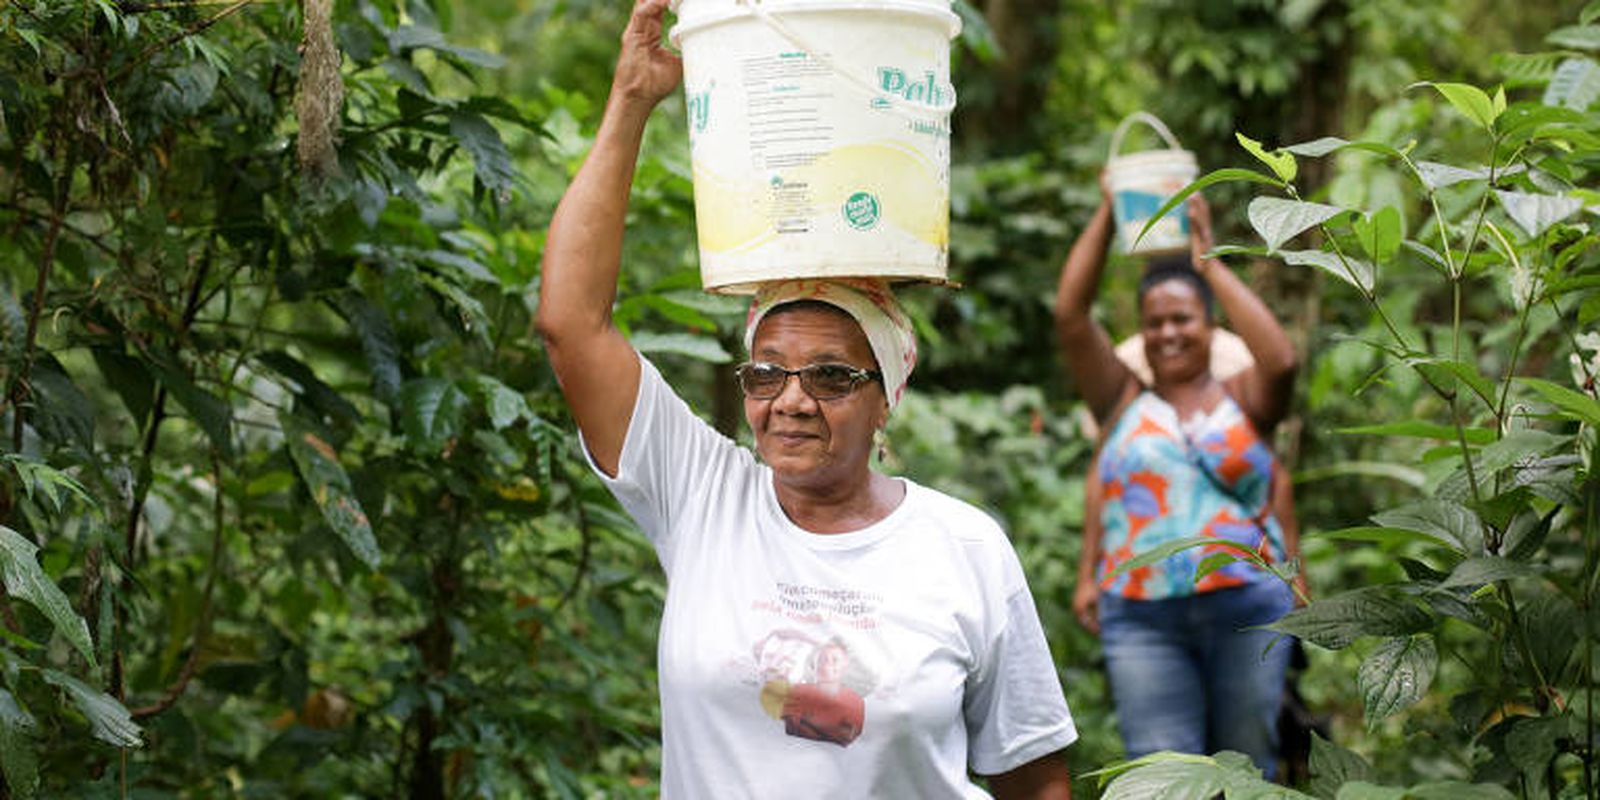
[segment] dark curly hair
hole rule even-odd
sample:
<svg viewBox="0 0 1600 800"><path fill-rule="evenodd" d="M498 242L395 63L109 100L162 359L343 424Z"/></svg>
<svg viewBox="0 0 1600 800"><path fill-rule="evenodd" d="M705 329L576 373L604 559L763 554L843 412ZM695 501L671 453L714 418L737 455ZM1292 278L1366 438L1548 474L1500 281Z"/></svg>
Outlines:
<svg viewBox="0 0 1600 800"><path fill-rule="evenodd" d="M1138 287L1138 299L1141 305L1147 293L1157 285L1173 280L1185 282L1193 287L1202 301L1207 322L1215 322L1215 297L1208 283L1195 269L1188 255L1182 254L1152 257L1148 262Z"/></svg>

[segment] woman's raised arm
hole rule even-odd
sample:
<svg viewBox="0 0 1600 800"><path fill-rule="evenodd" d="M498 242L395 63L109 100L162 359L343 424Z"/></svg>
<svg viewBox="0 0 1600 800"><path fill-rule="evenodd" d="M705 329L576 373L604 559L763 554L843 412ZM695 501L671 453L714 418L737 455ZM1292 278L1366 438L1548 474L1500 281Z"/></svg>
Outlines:
<svg viewBox="0 0 1600 800"><path fill-rule="evenodd" d="M593 459L607 473L615 476L639 385L640 365L635 351L613 323L612 317L622 250L625 218L634 171L648 117L659 101L676 88L682 77L681 60L663 46L662 35L668 0L638 0L622 39L621 50L603 118L592 149L559 204L549 227L542 265L537 325L556 376Z"/></svg>
<svg viewBox="0 0 1600 800"><path fill-rule="evenodd" d="M1074 243L1060 275L1054 311L1057 336L1069 369L1081 394L1097 422L1104 425L1129 391L1138 385L1134 375L1116 356L1109 335L1091 316L1091 307L1098 290L1113 232L1111 200L1102 175L1102 201L1085 229Z"/></svg>
<svg viewBox="0 0 1600 800"><path fill-rule="evenodd" d="M1255 364L1223 383L1258 430L1269 432L1287 415L1297 367L1297 358L1293 345L1272 311L1252 290L1218 259L1204 257L1213 247L1212 223L1209 205L1198 193L1189 200L1192 258L1196 269L1209 284L1231 327L1244 341L1254 359Z"/></svg>

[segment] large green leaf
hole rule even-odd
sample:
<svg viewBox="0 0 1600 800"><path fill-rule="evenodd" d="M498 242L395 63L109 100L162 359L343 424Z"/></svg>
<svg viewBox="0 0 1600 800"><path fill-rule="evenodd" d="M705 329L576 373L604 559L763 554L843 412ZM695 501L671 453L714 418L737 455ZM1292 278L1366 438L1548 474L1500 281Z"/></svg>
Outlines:
<svg viewBox="0 0 1600 800"><path fill-rule="evenodd" d="M1419 635L1392 638L1383 642L1363 660L1358 671L1358 683L1364 702L1367 724L1370 729L1384 719L1414 704L1425 696L1434 676L1438 661L1437 649L1431 636Z"/></svg>
<svg viewBox="0 0 1600 800"><path fill-rule="evenodd" d="M1423 82L1415 85L1430 86L1438 91L1458 111L1478 125L1487 130L1491 129L1499 113L1496 108L1497 104L1487 93L1475 86L1461 83L1445 83Z"/></svg>
<svg viewBox="0 0 1600 800"><path fill-rule="evenodd" d="M1520 770L1542 773L1559 752L1559 741L1582 734L1582 723L1570 717L1563 715L1559 716L1525 719L1517 721L1506 736L1506 755Z"/></svg>
<svg viewBox="0 0 1600 800"><path fill-rule="evenodd" d="M1466 557L1482 553L1482 525L1477 515L1470 509L1456 502L1440 499L1429 499L1382 512L1373 516L1373 520L1384 527L1401 528L1418 532Z"/></svg>
<svg viewBox="0 0 1600 800"><path fill-rule="evenodd" d="M1495 195L1505 212L1531 237L1538 237L1551 227L1573 216L1583 209L1585 204L1580 198L1557 195L1527 193L1514 191L1496 190Z"/></svg>
<svg viewBox="0 0 1600 800"><path fill-rule="evenodd" d="M1587 110L1600 96L1600 64L1588 57L1572 57L1563 61L1557 66L1546 87L1542 101L1546 106L1558 106L1578 111Z"/></svg>
<svg viewBox="0 0 1600 800"><path fill-rule="evenodd" d="M281 351L269 351L258 355L257 360L290 381L295 394L312 409L326 419L343 424L354 424L360 420L360 412L343 395L317 377L310 367L286 353Z"/></svg>
<svg viewBox="0 0 1600 800"><path fill-rule="evenodd" d="M495 430L501 430L521 419L533 419L534 415L523 395L510 388L500 381L488 375L479 375L474 380L475 389L482 395L485 409Z"/></svg>
<svg viewBox="0 0 1600 800"><path fill-rule="evenodd" d="M30 541L8 527L0 525L0 575L10 596L26 601L39 610L77 651L93 666L97 665L87 624L73 609L67 596L44 572L36 558L38 548Z"/></svg>
<svg viewBox="0 0 1600 800"><path fill-rule="evenodd" d="M1251 225L1266 243L1269 249L1276 250L1286 242L1299 234L1347 211L1340 207L1317 203L1269 197L1257 197L1251 201L1248 207L1248 217Z"/></svg>
<svg viewBox="0 0 1600 800"><path fill-rule="evenodd" d="M1375 784L1365 781L1351 781L1340 786L1336 795L1336 800L1405 800L1407 793L1405 789Z"/></svg>
<svg viewBox="0 0 1600 800"><path fill-rule="evenodd" d="M233 451L231 432L233 417L231 407L220 398L196 385L174 355L163 350L155 350L149 362L158 378L170 397L176 401L205 433L212 444L225 459L231 458Z"/></svg>
<svg viewBox="0 0 1600 800"><path fill-rule="evenodd" d="M33 739L33 733L37 727L36 722L9 691L0 688L0 768L12 797L22 799L35 797L40 782L39 778L37 746Z"/></svg>
<svg viewBox="0 0 1600 800"><path fill-rule="evenodd" d="M1440 589L1463 587L1475 589L1498 581L1533 576L1539 574L1540 570L1533 565L1496 556L1479 556L1468 559L1457 565L1449 577L1440 585Z"/></svg>
<svg viewBox="0 0 1600 800"><path fill-rule="evenodd" d="M1490 169L1486 167L1465 168L1453 165L1427 161L1420 161L1415 164L1419 178L1429 190L1434 191L1464 182L1487 180L1491 175Z"/></svg>
<svg viewBox="0 0 1600 800"><path fill-rule="evenodd" d="M1408 797L1414 800L1513 800L1516 796L1501 785L1486 783L1468 783L1456 781L1439 781L1416 785L1408 791Z"/></svg>
<svg viewBox="0 0 1600 800"><path fill-rule="evenodd" d="M47 668L41 673L47 682L63 689L89 722L95 737L109 744L124 748L141 746L140 728L134 723L128 710L113 697L67 674Z"/></svg>
<svg viewBox="0 0 1600 800"><path fill-rule="evenodd" d="M1587 395L1543 379L1533 378L1516 378L1517 381L1532 388L1566 415L1594 427L1600 427L1600 402Z"/></svg>
<svg viewBox="0 0 1600 800"><path fill-rule="evenodd" d="M1294 611L1267 627L1272 630L1296 636L1328 649L1341 649L1363 636L1403 636L1425 631L1433 624L1430 615L1407 597L1391 587L1373 585L1315 601L1309 605Z"/></svg>
<svg viewBox="0 0 1600 800"><path fill-rule="evenodd" d="M461 434L465 413L470 404L470 398L452 381L434 376L409 380L402 389L400 400L402 426L413 446L424 453L437 454L454 438Z"/></svg>
<svg viewBox="0 0 1600 800"><path fill-rule="evenodd" d="M1312 793L1323 800L1334 800L1340 786L1352 781L1367 781L1373 778L1374 771L1370 764L1359 754L1329 742L1313 731L1309 761L1309 788Z"/></svg>
<svg viewBox="0 0 1600 800"><path fill-rule="evenodd" d="M281 411L278 416L290 455L301 477L324 519L355 557L371 569L376 569L380 560L380 553L369 519L352 489L349 477L333 447L304 422L286 411Z"/></svg>
<svg viewBox="0 0 1600 800"><path fill-rule="evenodd" d="M1505 468L1571 444L1574 437L1570 435L1559 435L1536 429L1520 428L1511 431L1498 441L1482 449L1478 455L1478 467L1485 473L1493 473Z"/></svg>
<svg viewBox="0 0 1600 800"><path fill-rule="evenodd" d="M1298 155L1310 157L1322 157L1337 151L1347 149L1362 150L1393 158L1401 158L1402 152L1384 143L1371 141L1352 141L1330 136L1285 147L1284 151Z"/></svg>
<svg viewBox="0 0 1600 800"><path fill-rule="evenodd" d="M1242 147L1259 161L1270 168L1278 178L1286 184L1292 182L1297 175L1298 170L1297 161L1292 153L1280 150L1269 152L1258 142L1236 131L1236 139Z"/></svg>
<svg viewBox="0 0 1600 800"><path fill-rule="evenodd" d="M1454 548L1450 543L1442 541L1435 535L1422 533L1404 528L1373 526L1356 526L1348 528L1313 532L1305 535L1309 539L1326 539L1344 541L1361 541L1384 545L1390 549L1398 549L1404 545L1420 542L1425 544L1442 545Z"/></svg>
<svg viewBox="0 0 1600 800"><path fill-rule="evenodd" d="M32 422L41 435L52 442L63 445L74 445L86 451L93 449L95 413L94 404L75 383L65 369L54 357L47 355L36 359L30 380L32 392Z"/></svg>
<svg viewBox="0 0 1600 800"><path fill-rule="evenodd" d="M138 359L127 355L119 349L98 346L91 349L93 357L107 385L114 390L130 412L135 423L141 425L148 419L154 399L155 384L149 369Z"/></svg>
<svg viewBox="0 0 1600 800"><path fill-rule="evenodd" d="M1370 293L1375 285L1375 267L1369 262L1348 256L1342 258L1337 254L1320 250L1303 250L1301 251L1282 251L1277 254L1287 263L1298 266L1314 266L1365 293Z"/></svg>
<svg viewBox="0 0 1600 800"><path fill-rule="evenodd" d="M1556 46L1591 51L1600 50L1600 26L1588 24L1558 28L1546 36L1546 41Z"/></svg>
<svg viewBox="0 0 1600 800"><path fill-rule="evenodd" d="M1335 433L1400 436L1430 439L1451 442L1458 438L1457 428L1453 426L1434 424L1419 420L1406 420L1402 421L1336 429ZM1495 441L1496 433L1492 428L1466 427L1461 430L1461 435L1470 445L1486 445Z"/></svg>
<svg viewBox="0 0 1600 800"><path fill-rule="evenodd" d="M1404 235L1401 216L1399 210L1393 206L1386 206L1371 215L1357 215L1352 222L1352 226L1364 249L1373 262L1379 264L1391 261L1398 254Z"/></svg>
<svg viewBox="0 0 1600 800"><path fill-rule="evenodd" d="M337 306L359 337L372 375L374 393L381 401L392 402L397 397L402 379L398 339L386 314L360 293L350 291L339 295Z"/></svg>
<svg viewBox="0 0 1600 800"><path fill-rule="evenodd" d="M452 134L473 159L476 176L483 186L497 195L509 191L516 179L516 170L506 146L499 133L488 120L476 113L457 111L450 114L450 129Z"/></svg>
<svg viewBox="0 0 1600 800"><path fill-rule="evenodd" d="M1189 761L1160 761L1137 767L1122 774L1111 781L1101 796L1102 800L1211 800L1222 792L1224 785L1220 770L1208 760L1204 763Z"/></svg>

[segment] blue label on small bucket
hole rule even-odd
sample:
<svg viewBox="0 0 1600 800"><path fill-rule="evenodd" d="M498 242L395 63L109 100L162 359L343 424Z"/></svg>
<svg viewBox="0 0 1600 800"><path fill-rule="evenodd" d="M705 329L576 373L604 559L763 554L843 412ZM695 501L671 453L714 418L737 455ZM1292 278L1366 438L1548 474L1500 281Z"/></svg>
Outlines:
<svg viewBox="0 0 1600 800"><path fill-rule="evenodd" d="M867 230L876 226L880 216L880 207L877 198L868 192L857 192L849 197L843 207L843 215L847 222L854 228L858 230Z"/></svg>

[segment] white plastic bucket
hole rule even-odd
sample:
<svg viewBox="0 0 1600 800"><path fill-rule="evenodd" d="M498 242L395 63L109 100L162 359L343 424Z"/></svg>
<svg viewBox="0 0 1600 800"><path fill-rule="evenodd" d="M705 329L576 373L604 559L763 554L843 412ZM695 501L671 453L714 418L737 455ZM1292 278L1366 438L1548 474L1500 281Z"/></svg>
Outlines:
<svg viewBox="0 0 1600 800"><path fill-rule="evenodd" d="M1143 255L1188 251L1189 247L1189 229L1186 200L1164 215L1140 240L1139 234L1161 206L1198 176L1198 167L1194 154L1182 148L1174 136L1159 119L1145 112L1135 112L1122 120L1113 133L1106 169L1106 176L1113 202L1113 218L1125 252ZM1124 155L1119 154L1125 134L1134 122L1144 123L1154 129L1169 145L1168 149L1147 151Z"/></svg>
<svg viewBox="0 0 1600 800"><path fill-rule="evenodd" d="M956 100L949 79L949 42L961 27L947 0L682 0L670 38L683 55L702 283L709 291L749 293L762 281L790 278L874 277L895 281L946 281L949 225L949 116Z"/></svg>

